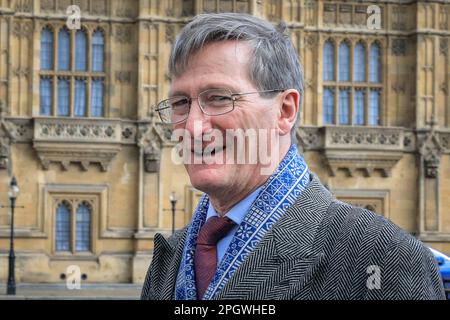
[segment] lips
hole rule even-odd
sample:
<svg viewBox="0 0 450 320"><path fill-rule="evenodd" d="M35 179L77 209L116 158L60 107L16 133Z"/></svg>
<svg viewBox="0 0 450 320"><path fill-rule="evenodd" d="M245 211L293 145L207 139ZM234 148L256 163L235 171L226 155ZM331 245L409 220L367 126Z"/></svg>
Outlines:
<svg viewBox="0 0 450 320"><path fill-rule="evenodd" d="M213 156L218 153L221 152L222 152L227 148L224 146L207 146L204 148L199 152L195 149L191 149L191 153L192 153L196 156L202 157L205 156L205 152L207 152L207 155L209 155Z"/></svg>

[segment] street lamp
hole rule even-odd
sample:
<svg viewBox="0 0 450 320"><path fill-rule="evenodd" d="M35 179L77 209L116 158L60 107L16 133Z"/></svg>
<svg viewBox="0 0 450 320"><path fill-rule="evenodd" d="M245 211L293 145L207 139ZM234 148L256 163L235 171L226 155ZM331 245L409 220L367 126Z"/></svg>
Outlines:
<svg viewBox="0 0 450 320"><path fill-rule="evenodd" d="M172 234L174 234L175 230L175 217L176 205L177 201L175 192L173 190L170 194L169 199L171 203L172 219Z"/></svg>
<svg viewBox="0 0 450 320"><path fill-rule="evenodd" d="M14 242L14 211L17 197L18 197L20 190L17 184L16 177L12 177L10 184L10 188L8 194L10 201L11 215L10 238L9 264L8 275L7 291L7 295L16 295L15 272L15 265Z"/></svg>

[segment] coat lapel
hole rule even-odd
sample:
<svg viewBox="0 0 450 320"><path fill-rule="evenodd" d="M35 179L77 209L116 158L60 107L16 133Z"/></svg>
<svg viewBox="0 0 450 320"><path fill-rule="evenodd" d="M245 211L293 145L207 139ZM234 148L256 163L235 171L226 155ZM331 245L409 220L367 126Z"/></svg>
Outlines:
<svg viewBox="0 0 450 320"><path fill-rule="evenodd" d="M162 235L158 234L159 238L155 236L155 252L157 247L162 248L161 253L162 257L154 260L164 263L169 264L168 266L166 275L163 275L162 279L164 279L161 285L162 291L161 289L160 300L171 300L175 299L175 285L178 272L182 257L183 250L186 236L187 232L187 227L181 233L177 242L172 246Z"/></svg>
<svg viewBox="0 0 450 320"><path fill-rule="evenodd" d="M310 183L295 202L266 235L262 239L256 248L246 259L231 277L221 292L214 299L288 299L298 296L320 268L324 260L324 256L320 251L322 240L316 238L320 224L332 200L332 196L322 185L316 175L312 174Z"/></svg>

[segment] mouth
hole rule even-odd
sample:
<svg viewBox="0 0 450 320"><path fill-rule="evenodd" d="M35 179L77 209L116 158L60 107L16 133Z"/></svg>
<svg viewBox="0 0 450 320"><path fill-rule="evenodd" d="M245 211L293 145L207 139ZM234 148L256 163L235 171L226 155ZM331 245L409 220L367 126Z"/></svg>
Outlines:
<svg viewBox="0 0 450 320"><path fill-rule="evenodd" d="M213 156L214 156L219 153L224 151L227 148L224 146L216 146L212 147L205 147L204 149L200 150L192 150L191 148L191 153L198 157Z"/></svg>

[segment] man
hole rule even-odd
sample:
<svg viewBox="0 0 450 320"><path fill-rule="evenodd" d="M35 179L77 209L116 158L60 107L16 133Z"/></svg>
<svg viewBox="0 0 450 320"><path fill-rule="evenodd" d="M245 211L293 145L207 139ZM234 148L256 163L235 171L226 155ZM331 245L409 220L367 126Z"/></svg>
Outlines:
<svg viewBox="0 0 450 320"><path fill-rule="evenodd" d="M173 125L174 131L180 130L184 147L181 151L192 185L205 193L196 209L191 224L166 240L160 233L155 236L154 256L145 281L141 296L145 299L444 299L441 279L432 254L423 244L386 219L372 212L337 201L310 170L295 146L295 135L303 89L303 72L296 52L282 25L277 31L269 22L248 15L227 13L199 15L181 31L172 49L169 65L172 80L168 99L158 104L157 109L162 121ZM234 143L238 130L257 132L258 161L250 161L252 140L246 133L241 148ZM262 148L267 148L271 163L264 160ZM235 161L243 152L246 162Z"/></svg>

